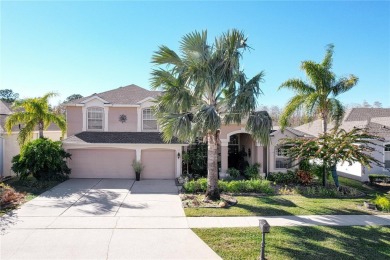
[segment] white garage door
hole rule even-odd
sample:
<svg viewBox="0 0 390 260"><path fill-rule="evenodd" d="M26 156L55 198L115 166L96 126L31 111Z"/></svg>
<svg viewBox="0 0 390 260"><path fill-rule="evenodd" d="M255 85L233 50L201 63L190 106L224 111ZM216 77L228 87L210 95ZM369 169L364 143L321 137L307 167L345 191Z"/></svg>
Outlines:
<svg viewBox="0 0 390 260"><path fill-rule="evenodd" d="M135 150L106 149L78 149L76 150L68 150L72 155L72 160L69 161L69 166L72 171L70 177L74 178L135 178L135 174L132 167L132 163L136 156Z"/></svg>
<svg viewBox="0 0 390 260"><path fill-rule="evenodd" d="M140 179L175 179L175 150L157 150L150 149L152 150L143 150L141 155L143 165L145 166Z"/></svg>

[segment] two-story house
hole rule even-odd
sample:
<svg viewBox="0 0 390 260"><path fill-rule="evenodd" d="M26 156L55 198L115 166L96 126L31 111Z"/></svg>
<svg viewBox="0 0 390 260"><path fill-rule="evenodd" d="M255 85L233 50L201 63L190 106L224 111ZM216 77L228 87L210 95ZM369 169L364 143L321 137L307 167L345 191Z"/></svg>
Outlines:
<svg viewBox="0 0 390 260"><path fill-rule="evenodd" d="M182 154L188 145L175 140L170 143L166 143L162 140L158 125L152 111L153 101L162 92L147 90L135 85L129 85L76 100L66 104L67 130L68 138L64 140L63 145L72 155L69 165L72 170L71 178L134 178L135 174L132 168L133 159L140 160L144 166L141 178L148 179L172 179L181 175ZM299 131L289 128L283 133L274 130L271 134L271 144L267 146L253 140L250 134L245 131L245 124L241 125L230 125L221 127L221 143L219 160L221 165L220 176L225 177L228 167L237 167L234 155L242 151L245 155L245 159L249 164L260 163L262 172L286 171L290 164L284 147L277 147L278 139L288 136L290 137L304 135Z"/></svg>

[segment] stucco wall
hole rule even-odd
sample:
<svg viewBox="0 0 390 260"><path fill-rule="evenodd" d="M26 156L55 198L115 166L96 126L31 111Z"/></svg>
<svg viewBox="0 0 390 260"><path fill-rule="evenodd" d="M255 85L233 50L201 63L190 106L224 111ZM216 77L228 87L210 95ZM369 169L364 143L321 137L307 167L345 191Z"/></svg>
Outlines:
<svg viewBox="0 0 390 260"><path fill-rule="evenodd" d="M232 132L237 131L242 129L245 130L245 126L243 125L238 125L234 124L232 125L222 125L220 131L220 139L227 139L227 135Z"/></svg>
<svg viewBox="0 0 390 260"><path fill-rule="evenodd" d="M269 158L268 171L271 172L285 172L288 170L286 169L276 168L275 156L276 154L276 149L281 139L286 138L293 137L297 137L287 130L286 129L283 133L279 130L274 132L272 138L271 136L271 141L269 147Z"/></svg>
<svg viewBox="0 0 390 260"><path fill-rule="evenodd" d="M137 130L137 108L133 107L110 107L108 113L108 131L129 132L136 132ZM123 123L119 121L120 114L121 115L126 115L127 119L127 121Z"/></svg>
<svg viewBox="0 0 390 260"><path fill-rule="evenodd" d="M82 132L83 122L82 107L72 107L68 106L67 109L66 116L67 114L67 136L71 136L80 132Z"/></svg>

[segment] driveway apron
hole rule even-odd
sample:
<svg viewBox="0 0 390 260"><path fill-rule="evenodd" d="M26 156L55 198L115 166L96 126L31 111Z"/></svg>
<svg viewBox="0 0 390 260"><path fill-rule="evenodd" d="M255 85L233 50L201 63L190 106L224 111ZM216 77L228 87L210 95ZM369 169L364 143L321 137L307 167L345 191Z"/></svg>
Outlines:
<svg viewBox="0 0 390 260"><path fill-rule="evenodd" d="M128 179L71 179L42 194L11 213L1 218L0 259L221 259L218 255L214 252L198 237L189 228L178 194L178 189L173 180L146 180L136 181Z"/></svg>

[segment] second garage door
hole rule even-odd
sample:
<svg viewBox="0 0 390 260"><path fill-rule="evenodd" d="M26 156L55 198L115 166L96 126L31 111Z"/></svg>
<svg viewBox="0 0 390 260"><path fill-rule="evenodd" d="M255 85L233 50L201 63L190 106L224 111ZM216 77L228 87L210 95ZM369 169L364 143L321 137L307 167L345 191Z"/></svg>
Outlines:
<svg viewBox="0 0 390 260"><path fill-rule="evenodd" d="M175 179L175 150L153 149L148 150L142 150L142 162L144 166L145 166L141 176L142 179Z"/></svg>
<svg viewBox="0 0 390 260"><path fill-rule="evenodd" d="M134 150L106 149L74 149L69 151L72 155L72 160L69 161L69 165L72 171L70 177L73 178L135 178L135 174L131 164L135 158L136 154Z"/></svg>

